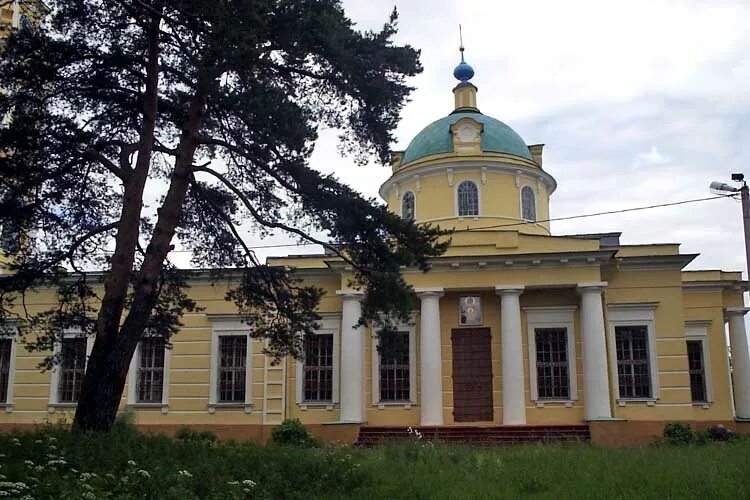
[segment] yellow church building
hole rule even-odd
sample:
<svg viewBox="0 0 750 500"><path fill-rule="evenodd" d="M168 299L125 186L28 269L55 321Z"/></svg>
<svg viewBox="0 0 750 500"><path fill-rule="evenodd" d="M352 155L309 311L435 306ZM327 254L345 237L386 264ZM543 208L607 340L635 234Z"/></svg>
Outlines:
<svg viewBox="0 0 750 500"><path fill-rule="evenodd" d="M700 428L718 422L736 430L750 432L750 362L743 295L748 286L739 272L682 270L698 255L680 253L678 244L621 245L618 233L553 235L550 230L550 199L558 184L543 167L543 145L529 145L506 124L479 111L471 66L462 61L453 73L460 82L453 90L455 105L450 113L425 127L404 150L392 154L392 175L379 190L389 209L403 217L455 229L449 251L432 261L429 273L403 268L404 278L414 287L414 320L388 341L401 343L400 355L381 358L372 329L358 326L361 292L347 288L352 269L333 255L312 255L272 258L270 264L288 267L296 276L325 290L318 333L305 341L305 360L284 359L279 365L263 354L263 340L253 339L224 294L236 276L228 269L223 282L197 277L189 292L205 310L187 316L170 349L156 339L143 339L135 355L120 409L132 412L139 427L169 433L184 425L208 429L226 437L265 440L274 426L287 418L298 418L322 439L353 441L404 434L409 425L440 437L472 432L479 436L550 436L567 434L606 444L642 443L660 434L667 422L684 421ZM28 353L14 338L0 339L0 427L7 428L71 418L91 341L71 337L60 344L61 364L49 373L39 372L40 353ZM41 293L38 302L48 305L55 297Z"/></svg>

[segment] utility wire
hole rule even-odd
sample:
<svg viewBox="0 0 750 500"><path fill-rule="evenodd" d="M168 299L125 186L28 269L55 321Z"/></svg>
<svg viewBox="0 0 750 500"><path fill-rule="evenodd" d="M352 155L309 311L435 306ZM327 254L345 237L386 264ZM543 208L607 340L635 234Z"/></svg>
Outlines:
<svg viewBox="0 0 750 500"><path fill-rule="evenodd" d="M616 214L644 210L663 207L682 205L685 204L727 198L736 198L737 193L731 194L695 199L638 207L578 215L554 218L532 221L526 221L514 223L509 223L462 229L456 229L455 232L467 232L504 227L520 226L530 224L535 224L545 222L559 221L584 218L605 215Z"/></svg>
<svg viewBox="0 0 750 500"><path fill-rule="evenodd" d="M678 201L674 202L645 206L616 210L586 214L553 218L541 220L501 224L462 229L456 229L455 232L468 232L505 227L521 226L531 224L585 218L597 216L624 213L685 204L727 198L736 198L737 194L732 194L715 196L711 197ZM287 244L276 244L248 246L249 250L293 247L312 246L319 245L316 243L291 243ZM170 254L179 253L193 253L189 250L171 250ZM104 253L114 253L111 251L101 251Z"/></svg>

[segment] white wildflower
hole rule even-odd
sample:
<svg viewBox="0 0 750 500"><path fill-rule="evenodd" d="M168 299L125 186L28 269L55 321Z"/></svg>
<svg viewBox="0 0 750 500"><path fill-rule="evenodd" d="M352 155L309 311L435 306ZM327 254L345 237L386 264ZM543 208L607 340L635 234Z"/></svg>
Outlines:
<svg viewBox="0 0 750 500"><path fill-rule="evenodd" d="M235 486L239 485L239 481L230 481L226 484L233 486Z"/></svg>
<svg viewBox="0 0 750 500"><path fill-rule="evenodd" d="M25 464L30 467L34 467L35 464L34 463L32 460L27 460L29 459L25 460L24 459L24 464Z"/></svg>
<svg viewBox="0 0 750 500"><path fill-rule="evenodd" d="M178 473L179 476L189 478L194 476L187 470L179 470Z"/></svg>
<svg viewBox="0 0 750 500"><path fill-rule="evenodd" d="M82 494L82 498L86 500L97 500L97 498L95 494L94 493L89 491Z"/></svg>
<svg viewBox="0 0 750 500"><path fill-rule="evenodd" d="M247 479L242 481L242 484L246 486L255 487L257 483L251 480Z"/></svg>
<svg viewBox="0 0 750 500"><path fill-rule="evenodd" d="M131 459L132 460L128 460L127 463L130 466L135 467L137 465L135 461Z"/></svg>
<svg viewBox="0 0 750 500"><path fill-rule="evenodd" d="M149 472L145 470L141 469L139 469L138 471L137 469L137 474L138 474L146 478L150 478L151 477Z"/></svg>
<svg viewBox="0 0 750 500"><path fill-rule="evenodd" d="M52 436L50 436L49 435L48 440L50 443L58 441L57 440L57 438Z"/></svg>

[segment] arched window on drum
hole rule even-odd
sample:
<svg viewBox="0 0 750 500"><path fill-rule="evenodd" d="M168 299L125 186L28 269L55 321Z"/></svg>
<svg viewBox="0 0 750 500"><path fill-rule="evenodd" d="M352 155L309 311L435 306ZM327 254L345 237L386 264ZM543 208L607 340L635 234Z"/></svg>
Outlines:
<svg viewBox="0 0 750 500"><path fill-rule="evenodd" d="M406 220L413 221L415 220L415 196L412 191L408 191L403 194L402 200L402 218Z"/></svg>
<svg viewBox="0 0 750 500"><path fill-rule="evenodd" d="M521 197L522 219L533 222L536 222L537 218L536 211L535 194L533 190L530 186L524 186L521 191Z"/></svg>
<svg viewBox="0 0 750 500"><path fill-rule="evenodd" d="M477 186L474 182L467 180L460 183L457 188L458 215L459 217L470 216L479 216L479 195Z"/></svg>

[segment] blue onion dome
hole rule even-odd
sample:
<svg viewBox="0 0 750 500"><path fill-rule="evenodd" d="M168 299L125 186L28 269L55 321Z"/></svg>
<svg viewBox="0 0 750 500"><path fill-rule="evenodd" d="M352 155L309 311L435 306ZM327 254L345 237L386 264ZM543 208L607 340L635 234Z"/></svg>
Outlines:
<svg viewBox="0 0 750 500"><path fill-rule="evenodd" d="M454 77L463 83L468 82L474 75L474 69L467 63L463 59L463 54L462 59L460 63L456 66L453 72Z"/></svg>

